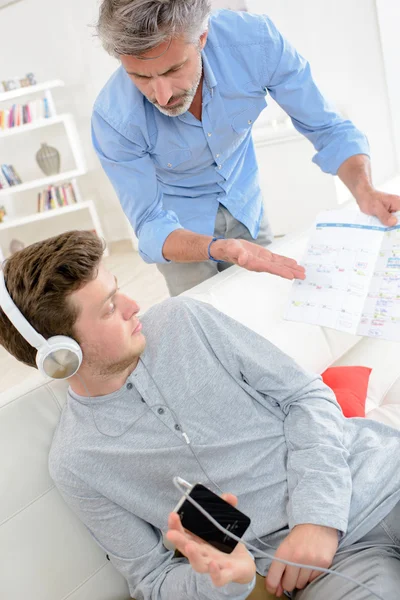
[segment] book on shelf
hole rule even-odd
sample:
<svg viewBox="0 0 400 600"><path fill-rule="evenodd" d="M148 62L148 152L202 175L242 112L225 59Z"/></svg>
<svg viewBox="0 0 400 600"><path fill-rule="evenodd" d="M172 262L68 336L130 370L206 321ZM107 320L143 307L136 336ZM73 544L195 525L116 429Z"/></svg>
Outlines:
<svg viewBox="0 0 400 600"><path fill-rule="evenodd" d="M9 164L0 164L0 189L2 189L21 184L22 181L18 174L13 166Z"/></svg>
<svg viewBox="0 0 400 600"><path fill-rule="evenodd" d="M0 110L0 129L3 130L12 128L31 123L37 120L51 118L56 114L53 102L50 94L45 94L44 98L39 98L26 104L14 104L6 110Z"/></svg>
<svg viewBox="0 0 400 600"><path fill-rule="evenodd" d="M306 279L302 281L298 280L293 284L290 302L285 315L286 319L305 322L332 328L352 334L400 342L400 224L387 228L375 217L365 215L359 211L345 210L333 210L321 213L318 217L302 263L306 269Z"/></svg>
<svg viewBox="0 0 400 600"><path fill-rule="evenodd" d="M42 212L78 203L77 202L77 196L74 184L70 182L62 185L54 186L50 186L38 193L37 202L37 211Z"/></svg>

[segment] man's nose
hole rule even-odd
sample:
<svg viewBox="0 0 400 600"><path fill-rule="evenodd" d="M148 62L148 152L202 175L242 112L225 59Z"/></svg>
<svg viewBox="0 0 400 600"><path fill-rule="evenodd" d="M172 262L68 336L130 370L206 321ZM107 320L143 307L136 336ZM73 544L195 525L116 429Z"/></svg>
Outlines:
<svg viewBox="0 0 400 600"><path fill-rule="evenodd" d="M132 299L125 295L124 299L124 303L123 314L125 319L128 320L132 318L132 316L138 313L140 309L139 305Z"/></svg>
<svg viewBox="0 0 400 600"><path fill-rule="evenodd" d="M154 85L154 91L156 102L161 106L167 105L173 94L171 87L166 78L159 77L155 80Z"/></svg>

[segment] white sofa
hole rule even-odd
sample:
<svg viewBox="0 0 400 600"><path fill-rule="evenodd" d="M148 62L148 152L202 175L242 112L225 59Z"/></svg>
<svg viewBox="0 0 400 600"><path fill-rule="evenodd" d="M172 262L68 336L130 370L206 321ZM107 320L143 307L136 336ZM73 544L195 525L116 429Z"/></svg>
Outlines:
<svg viewBox="0 0 400 600"><path fill-rule="evenodd" d="M47 468L47 457L53 433L65 400L66 383L58 382L37 385L33 389L22 383L0 397L0 598L7 600L124 600L130 597L125 582L91 538L88 532L64 503L50 479ZM400 428L400 362L398 358L399 346L393 343L351 336L314 326L284 321L282 317L290 289L290 282L264 274L250 273L234 267L193 289L187 295L206 301L265 336L307 368L320 373L331 364L350 365L364 365L372 367L366 410L369 417ZM277 251L300 260L308 237L304 234L274 244Z"/></svg>

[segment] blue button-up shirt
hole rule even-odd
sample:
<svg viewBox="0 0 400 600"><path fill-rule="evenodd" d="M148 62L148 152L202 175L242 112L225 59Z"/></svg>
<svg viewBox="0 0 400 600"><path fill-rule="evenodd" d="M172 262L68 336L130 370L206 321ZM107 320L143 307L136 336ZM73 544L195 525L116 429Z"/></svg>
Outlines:
<svg viewBox="0 0 400 600"><path fill-rule="evenodd" d="M177 117L164 116L136 87L122 67L117 70L100 93L95 103L92 121L93 144L103 166L117 193L123 208L138 237L140 254L146 262L166 262L162 253L163 244L170 233L182 227L198 233L212 235L219 203L225 205L232 215L248 228L253 238L257 237L263 209L262 197L258 179L258 169L251 132L253 124L267 104L269 94L290 116L295 128L312 142L317 152L313 159L324 172L335 174L341 163L354 154L369 154L368 144L364 135L330 108L318 89L312 77L309 65L283 37L266 16L222 10L211 15L207 42L202 54L204 78L203 90L202 121L198 120L189 112Z"/></svg>

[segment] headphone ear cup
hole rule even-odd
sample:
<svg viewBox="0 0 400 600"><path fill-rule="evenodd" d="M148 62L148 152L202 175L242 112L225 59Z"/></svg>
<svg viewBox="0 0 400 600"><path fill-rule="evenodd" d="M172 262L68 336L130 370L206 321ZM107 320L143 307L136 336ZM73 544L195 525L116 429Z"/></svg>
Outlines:
<svg viewBox="0 0 400 600"><path fill-rule="evenodd" d="M53 379L67 379L77 372L82 362L82 351L78 343L74 340L66 336L55 336L48 339L46 345L40 348L37 353L36 362L39 370L45 377L49 377Z"/></svg>

